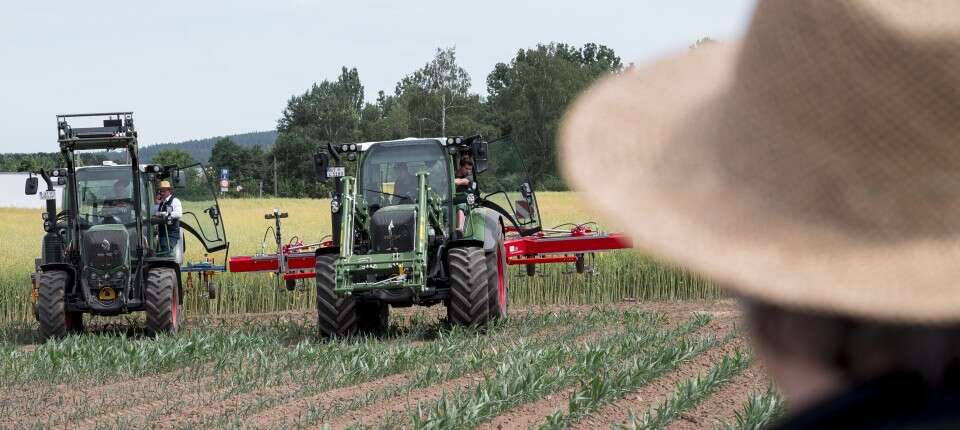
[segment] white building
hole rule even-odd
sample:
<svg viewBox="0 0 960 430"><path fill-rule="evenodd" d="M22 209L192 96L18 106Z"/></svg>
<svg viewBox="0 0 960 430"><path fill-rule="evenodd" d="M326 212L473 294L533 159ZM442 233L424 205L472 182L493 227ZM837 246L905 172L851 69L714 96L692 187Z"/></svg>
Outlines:
<svg viewBox="0 0 960 430"><path fill-rule="evenodd" d="M0 208L8 207L19 208L30 208L41 209L45 208L45 201L40 198L39 193L46 190L46 183L41 179L39 180L38 195L24 195L25 178L29 177L27 173L19 172L8 173L0 172ZM59 205L62 189L60 186L55 186L58 204Z"/></svg>

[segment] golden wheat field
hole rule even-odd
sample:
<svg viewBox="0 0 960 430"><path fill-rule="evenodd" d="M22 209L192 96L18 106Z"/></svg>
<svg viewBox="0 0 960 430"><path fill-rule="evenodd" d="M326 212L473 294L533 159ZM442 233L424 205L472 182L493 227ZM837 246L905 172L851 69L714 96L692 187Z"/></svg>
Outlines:
<svg viewBox="0 0 960 430"><path fill-rule="evenodd" d="M594 269L585 275L572 274L572 267L557 265L540 267L537 276L528 277L521 273L522 267L513 269L510 299L513 304L577 304L609 302L630 299L710 298L720 295L715 287L693 275L665 267L634 251L618 251L595 255L588 263ZM266 199L225 199L220 202L231 255L248 255L275 250L272 231L264 243L265 230L274 223L262 216L276 208L289 213L289 218L282 220L284 241L297 237L307 243L317 242L330 232L329 199ZM43 232L39 210L0 208L0 321L31 319L29 304L30 275L35 257L39 255ZM191 288L185 296L187 311L196 314L220 314L262 312L312 308L312 281L302 281L296 291L290 292L278 287L276 279L264 274L236 274L226 273L218 276L219 297L211 302L202 296L206 292L190 279ZM549 227L570 222L597 221L604 230L606 224L587 208L574 192L544 192L537 194L544 226ZM186 261L200 261L204 256L198 242L188 235ZM213 256L221 263L225 257L222 252Z"/></svg>

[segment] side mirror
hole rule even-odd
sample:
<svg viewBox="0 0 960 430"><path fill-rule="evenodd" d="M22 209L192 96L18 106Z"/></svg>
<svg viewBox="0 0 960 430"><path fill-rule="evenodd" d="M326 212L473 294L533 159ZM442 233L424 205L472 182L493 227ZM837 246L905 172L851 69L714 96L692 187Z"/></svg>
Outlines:
<svg viewBox="0 0 960 430"><path fill-rule="evenodd" d="M327 170L329 167L329 153L321 151L313 154L315 171L318 177L322 181L326 181L328 178L327 174Z"/></svg>
<svg viewBox="0 0 960 430"><path fill-rule="evenodd" d="M25 195L36 195L38 190L39 183L37 177L31 176L26 179L25 186Z"/></svg>
<svg viewBox="0 0 960 430"><path fill-rule="evenodd" d="M471 147L474 163L474 171L477 173L481 173L487 170L489 162L488 149L488 143L484 140L477 139L472 143Z"/></svg>
<svg viewBox="0 0 960 430"><path fill-rule="evenodd" d="M172 172L171 177L173 184L174 188L182 189L187 187L187 176L185 171L179 169Z"/></svg>

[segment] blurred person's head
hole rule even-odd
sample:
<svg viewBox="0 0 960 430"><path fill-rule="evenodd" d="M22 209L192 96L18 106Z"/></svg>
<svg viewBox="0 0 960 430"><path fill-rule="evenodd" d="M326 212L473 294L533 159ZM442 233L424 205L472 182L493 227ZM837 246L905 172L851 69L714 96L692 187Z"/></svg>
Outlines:
<svg viewBox="0 0 960 430"><path fill-rule="evenodd" d="M960 265L960 120L960 3L951 1L910 2L761 0L743 41L708 44L602 79L572 105L559 131L560 162L570 184L630 234L637 246L707 276L742 297L757 350L796 411L884 375L900 375L914 384L898 395L909 401L922 401L924 394L958 389L960 362Z"/></svg>

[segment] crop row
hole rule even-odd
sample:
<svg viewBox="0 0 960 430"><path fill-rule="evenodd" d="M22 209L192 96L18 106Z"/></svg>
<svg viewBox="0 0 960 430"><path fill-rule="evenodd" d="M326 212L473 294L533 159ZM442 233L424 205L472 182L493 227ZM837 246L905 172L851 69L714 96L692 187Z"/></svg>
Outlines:
<svg viewBox="0 0 960 430"><path fill-rule="evenodd" d="M519 316L493 326L485 333L457 328L446 329L436 325L395 331L383 337L326 342L315 339L313 327L294 322L276 322L266 325L198 330L175 337L162 336L155 339L134 338L112 335L88 335L40 345L34 351L21 351L5 343L7 360L0 361L0 378L6 386L22 387L27 384L54 384L70 381L86 381L91 385L176 371L180 376L161 382L154 392L163 393L165 387L186 384L197 385L214 398L225 398L259 388L309 381L305 386L320 390L420 369L424 366L454 362L470 363L479 360L475 353L489 347L505 348L517 339L527 338L542 330L561 328L575 323L584 330L622 320L625 316L619 311L605 310L580 316L569 313ZM106 392L103 397L76 396L61 392L53 385L47 385L47 389L33 388L33 396L21 396L11 401L0 401L0 416L14 416L32 403L31 399L43 399L53 396L70 402L83 397L83 401L95 405L110 404L112 409L122 410L126 406L136 405L144 399L118 397L116 393ZM74 408L85 411L70 418L84 418L97 410L81 404Z"/></svg>

